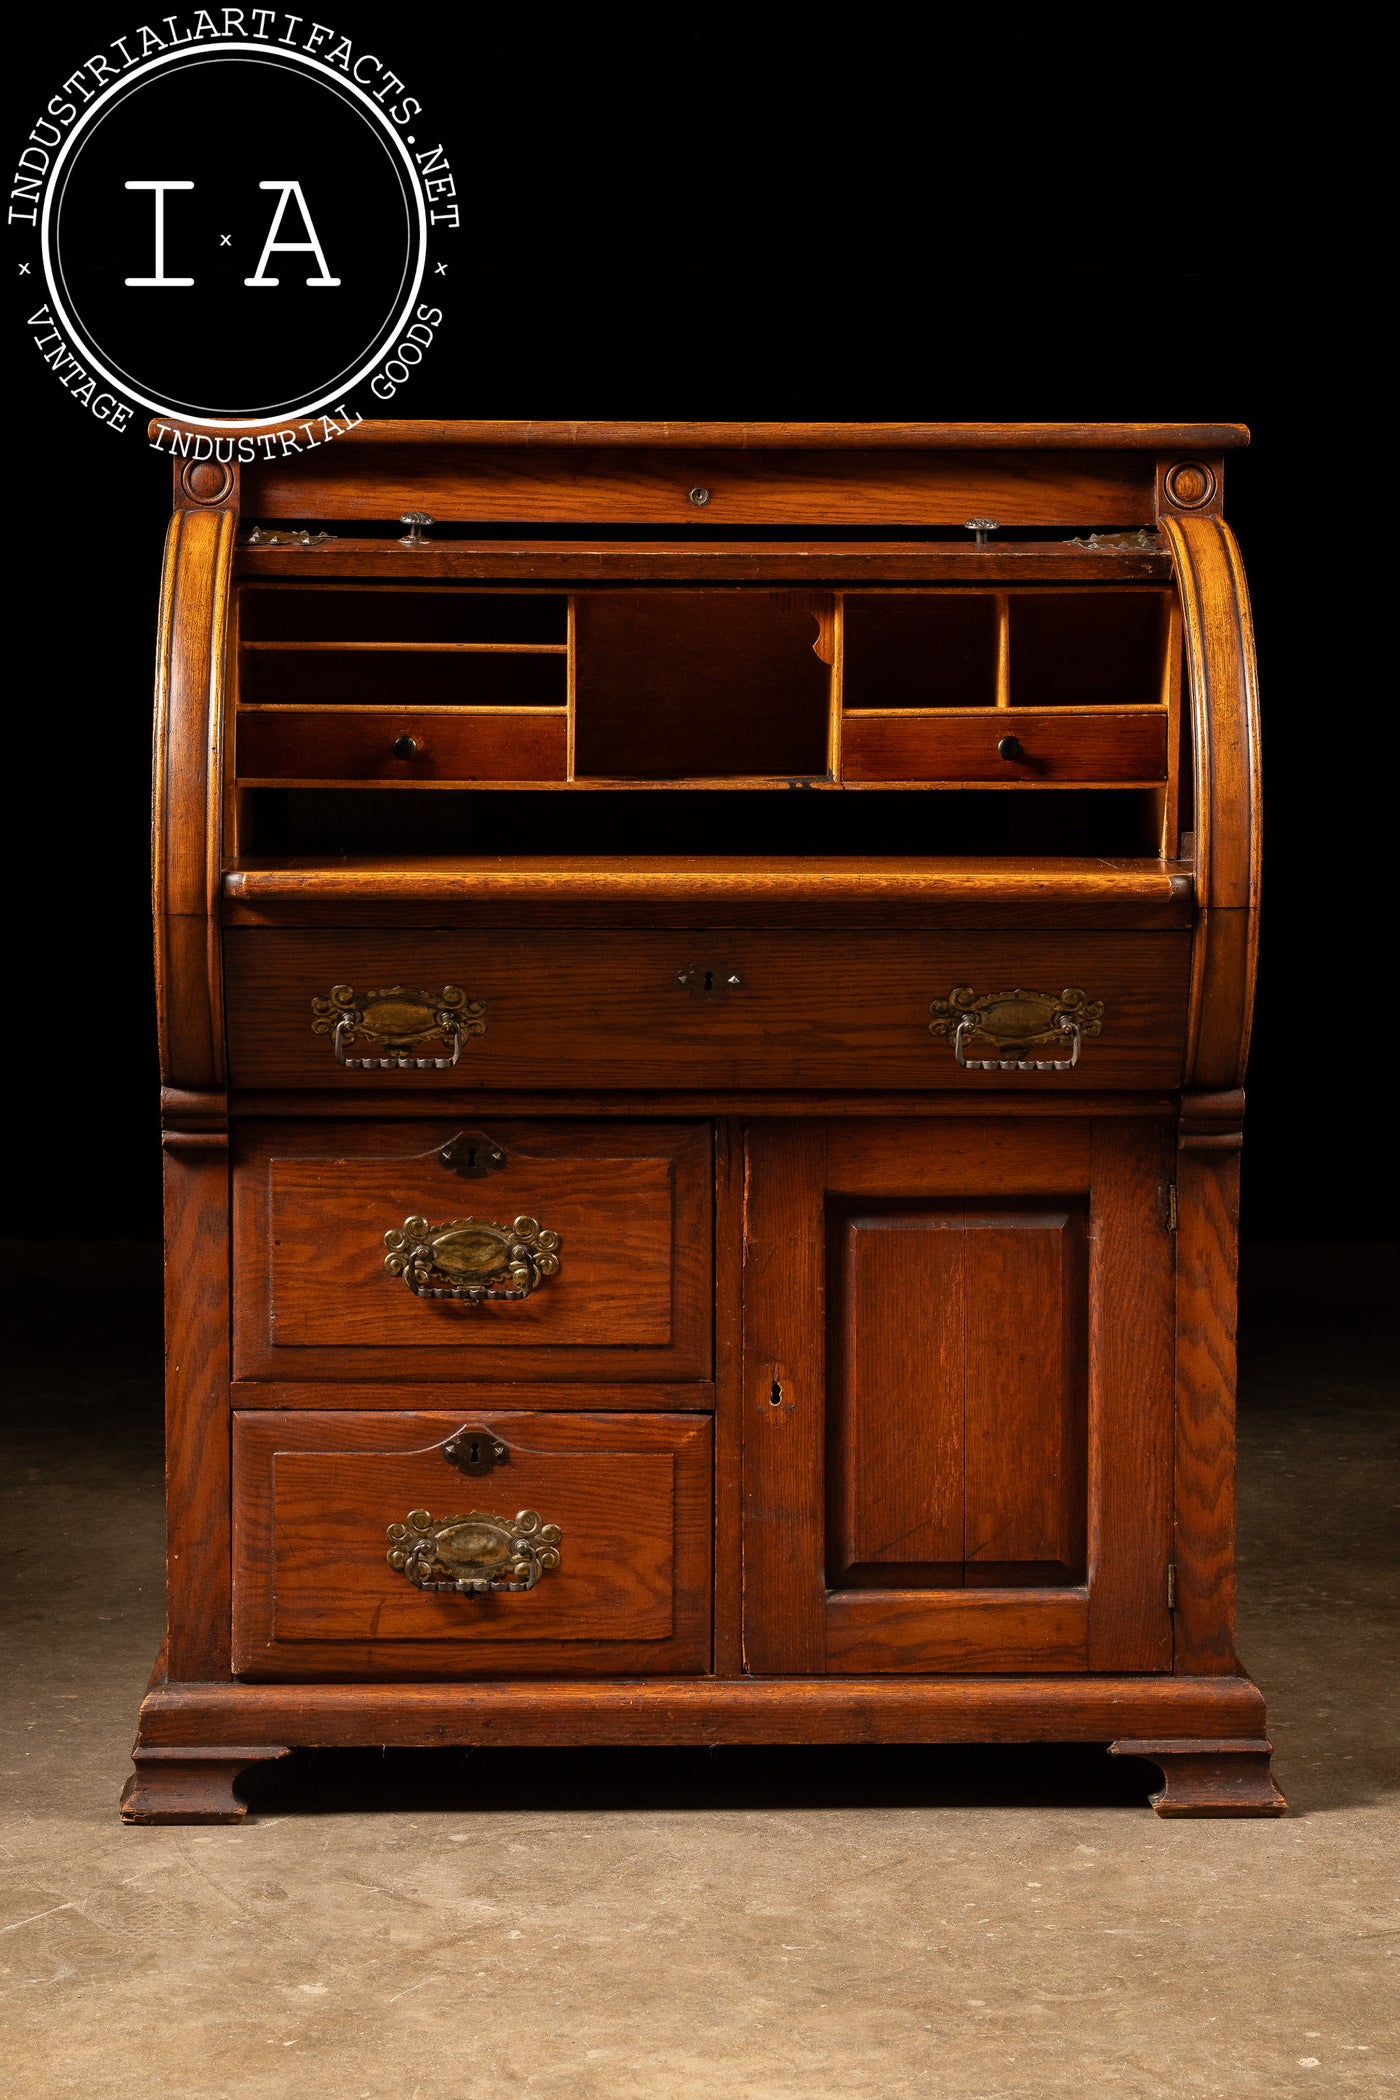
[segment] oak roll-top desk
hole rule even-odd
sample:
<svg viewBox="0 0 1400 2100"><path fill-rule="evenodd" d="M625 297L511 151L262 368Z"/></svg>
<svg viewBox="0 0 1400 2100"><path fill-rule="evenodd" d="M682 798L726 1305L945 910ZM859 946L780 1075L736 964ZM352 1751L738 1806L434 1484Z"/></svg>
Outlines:
<svg viewBox="0 0 1400 2100"><path fill-rule="evenodd" d="M300 1745L1090 1741L1156 1761L1161 1814L1277 1814L1262 1699L1233 1650L1233 1359L1237 1177L1258 889L1257 705L1248 597L1220 494L1235 425L382 424L269 463L179 456L162 610L156 745L155 882L167 1201L170 1616L123 1803L133 1821L234 1819L238 1771Z"/></svg>

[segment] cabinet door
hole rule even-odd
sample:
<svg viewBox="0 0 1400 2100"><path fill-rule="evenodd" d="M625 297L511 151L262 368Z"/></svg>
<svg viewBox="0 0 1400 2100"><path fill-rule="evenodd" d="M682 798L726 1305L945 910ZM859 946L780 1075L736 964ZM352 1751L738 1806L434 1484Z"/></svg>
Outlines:
<svg viewBox="0 0 1400 2100"><path fill-rule="evenodd" d="M1169 1563L1173 1344L1166 1126L1125 1118L1013 1118L759 1124L751 1127L745 1306L745 1654L754 1673L1133 1671L1170 1669Z"/></svg>

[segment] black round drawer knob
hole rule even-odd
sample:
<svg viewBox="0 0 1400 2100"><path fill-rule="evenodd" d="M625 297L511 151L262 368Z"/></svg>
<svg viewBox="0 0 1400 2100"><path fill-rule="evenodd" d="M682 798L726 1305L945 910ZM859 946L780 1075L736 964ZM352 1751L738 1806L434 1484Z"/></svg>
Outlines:
<svg viewBox="0 0 1400 2100"><path fill-rule="evenodd" d="M1015 761L1022 759L1024 755L1022 746L1019 739L1013 735L1007 735L1000 739L997 746L998 755L1004 760Z"/></svg>
<svg viewBox="0 0 1400 2100"><path fill-rule="evenodd" d="M391 748L392 754L396 759L407 760L416 757L420 750L419 741L413 736L406 733L395 738Z"/></svg>

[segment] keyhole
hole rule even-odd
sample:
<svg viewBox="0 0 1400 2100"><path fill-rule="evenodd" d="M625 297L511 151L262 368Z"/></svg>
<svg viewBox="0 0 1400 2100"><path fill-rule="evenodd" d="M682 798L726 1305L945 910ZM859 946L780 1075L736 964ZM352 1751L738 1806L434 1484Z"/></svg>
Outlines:
<svg viewBox="0 0 1400 2100"><path fill-rule="evenodd" d="M783 1394L781 1383L776 1378L772 1381L769 1398L769 1404L774 1407L782 1406Z"/></svg>
<svg viewBox="0 0 1400 2100"><path fill-rule="evenodd" d="M481 1445L478 1439L473 1438L469 1445L469 1464L476 1467L481 1461Z"/></svg>
<svg viewBox="0 0 1400 2100"><path fill-rule="evenodd" d="M470 1171L475 1170L477 1165L477 1156L476 1147L473 1145L468 1149L466 1163L467 1169Z"/></svg>
<svg viewBox="0 0 1400 2100"><path fill-rule="evenodd" d="M714 981L713 972L707 969L704 973L703 990L708 993L714 990Z"/></svg>

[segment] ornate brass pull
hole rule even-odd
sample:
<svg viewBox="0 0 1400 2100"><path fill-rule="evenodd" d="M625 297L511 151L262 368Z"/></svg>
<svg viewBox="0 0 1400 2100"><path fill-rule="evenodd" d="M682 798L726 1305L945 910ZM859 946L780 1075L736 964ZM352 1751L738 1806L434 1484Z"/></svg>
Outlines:
<svg viewBox="0 0 1400 2100"><path fill-rule="evenodd" d="M1021 988L983 995L966 986L955 988L947 998L931 1001L930 1034L951 1039L955 1061L963 1069L1013 1071L1071 1071L1078 1065L1083 1039L1101 1034L1104 1002L1089 999L1083 989L1067 988L1058 997ZM968 1041L979 1036L993 1043L998 1056L974 1058L967 1054ZM1068 1057L1036 1057L1025 1054L1039 1046L1058 1046L1069 1043Z"/></svg>
<svg viewBox="0 0 1400 2100"><path fill-rule="evenodd" d="M517 1216L510 1229L478 1218L456 1219L436 1228L417 1216L408 1218L401 1230L387 1231L385 1266L393 1276L401 1276L414 1295L432 1299L452 1299L475 1305L483 1302L524 1299L559 1270L559 1234L541 1228L536 1218Z"/></svg>
<svg viewBox="0 0 1400 2100"><path fill-rule="evenodd" d="M462 988L447 984L438 994L397 986L361 995L343 985L332 988L329 998L312 999L312 1033L331 1036L337 1062L346 1069L446 1069L457 1065L464 1038L481 1035L486 1031L485 1000L470 999ZM347 1046L360 1039L383 1043L386 1054L375 1056L347 1056ZM449 1047L450 1055L415 1056L408 1053L418 1044L436 1040Z"/></svg>
<svg viewBox="0 0 1400 2100"><path fill-rule="evenodd" d="M543 1522L535 1510L522 1510L511 1520L476 1510L435 1521L426 1510L414 1510L403 1523L389 1524L387 1563L421 1590L473 1595L501 1592L516 1593L532 1590L542 1575L560 1566L561 1527Z"/></svg>

